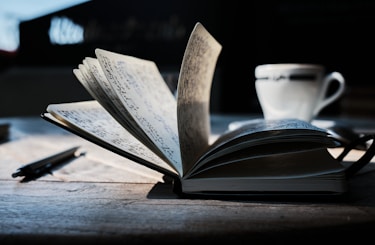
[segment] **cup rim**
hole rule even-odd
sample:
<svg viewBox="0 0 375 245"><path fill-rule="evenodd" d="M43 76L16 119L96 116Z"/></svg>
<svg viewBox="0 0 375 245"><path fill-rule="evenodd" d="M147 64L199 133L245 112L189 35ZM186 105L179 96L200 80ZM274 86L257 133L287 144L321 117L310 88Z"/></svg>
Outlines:
<svg viewBox="0 0 375 245"><path fill-rule="evenodd" d="M271 63L269 64L262 64L255 67L255 76L257 77L261 77L265 75L263 74L269 74L269 72L277 72L289 70L297 70L301 72L311 71L316 72L320 72L324 71L324 66L320 64L308 63Z"/></svg>
<svg viewBox="0 0 375 245"><path fill-rule="evenodd" d="M324 65L312 63L270 63L268 64L263 64L257 65L256 69L257 68L266 69L288 69L297 68L316 69L322 69Z"/></svg>

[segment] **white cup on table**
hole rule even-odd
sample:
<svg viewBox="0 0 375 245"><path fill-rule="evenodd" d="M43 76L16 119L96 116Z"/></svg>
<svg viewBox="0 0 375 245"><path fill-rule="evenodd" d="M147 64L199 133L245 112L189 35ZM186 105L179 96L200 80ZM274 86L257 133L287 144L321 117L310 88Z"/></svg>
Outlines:
<svg viewBox="0 0 375 245"><path fill-rule="evenodd" d="M310 122L317 116L322 109L337 100L343 94L345 87L345 80L342 74L338 72L333 72L326 74L324 66L317 64L287 63L280 63L278 64L268 64L260 65L255 68L255 83L256 93L265 119L272 119L295 118ZM337 89L328 96L327 93L330 86L334 81L338 83Z"/></svg>

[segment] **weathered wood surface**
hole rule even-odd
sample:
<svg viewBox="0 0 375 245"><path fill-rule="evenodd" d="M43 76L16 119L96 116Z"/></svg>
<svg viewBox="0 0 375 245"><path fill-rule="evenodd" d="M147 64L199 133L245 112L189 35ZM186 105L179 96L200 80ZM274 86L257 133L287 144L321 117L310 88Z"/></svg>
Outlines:
<svg viewBox="0 0 375 245"><path fill-rule="evenodd" d="M101 149L75 136L58 129L39 119L30 118L19 120L12 119L11 141L1 143L0 149L0 244L19 244L23 242L35 242L47 244L87 243L94 244L141 244L145 243L184 244L195 242L261 243L270 242L312 242L334 237L340 241L355 241L373 237L372 233L375 228L375 174L372 163L366 171L354 177L350 183L350 191L347 196L336 200L315 199L264 199L260 198L234 199L223 199L185 198L174 195L170 182L164 182L160 174L147 170L116 155ZM11 173L22 164L55 151L62 147L68 147L79 143L88 153L87 157L76 159L53 174L34 181L21 183L19 178L12 178Z"/></svg>
<svg viewBox="0 0 375 245"><path fill-rule="evenodd" d="M304 239L313 240L336 236L340 240L354 239L358 236L370 237L375 226L375 210L373 197L364 197L344 202L277 201L257 200L221 200L187 199L179 198L170 192L170 186L165 184L93 183L73 182L37 181L22 185L16 181L1 181L0 238L1 244L36 241L40 242L51 241L55 244L78 241L89 241L93 243L116 243L161 242L165 239L167 244L174 243L182 244L197 241L245 241L249 242L270 241L300 241ZM369 196L373 195L374 191L367 191Z"/></svg>

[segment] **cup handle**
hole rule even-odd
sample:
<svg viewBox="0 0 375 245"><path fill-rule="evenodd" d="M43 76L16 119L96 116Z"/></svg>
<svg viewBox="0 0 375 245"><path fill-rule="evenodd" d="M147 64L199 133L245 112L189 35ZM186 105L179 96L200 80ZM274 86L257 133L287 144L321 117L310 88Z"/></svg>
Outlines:
<svg viewBox="0 0 375 245"><path fill-rule="evenodd" d="M314 111L314 117L325 107L337 99L343 94L345 87L345 80L341 73L337 72L333 72L329 74L327 74L324 78L323 85L319 95L320 100L316 107ZM339 86L335 92L331 95L327 97L325 97L325 96L330 84L335 81L339 82Z"/></svg>

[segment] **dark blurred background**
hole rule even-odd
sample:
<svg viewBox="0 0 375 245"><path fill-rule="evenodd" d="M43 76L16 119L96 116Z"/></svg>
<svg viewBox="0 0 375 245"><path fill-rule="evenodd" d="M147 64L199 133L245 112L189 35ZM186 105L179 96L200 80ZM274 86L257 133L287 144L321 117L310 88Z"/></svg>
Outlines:
<svg viewBox="0 0 375 245"><path fill-rule="evenodd" d="M87 93L73 75L72 70L87 56L94 56L94 49L99 48L152 60L156 63L163 74L174 74L178 73L187 40L196 22L200 21L223 46L217 65L212 91L211 110L215 113L261 113L254 86L254 67L259 64L288 62L317 63L325 65L328 72L339 71L345 76L348 87L343 97L320 112L322 116L363 117L375 117L375 83L371 73L374 69L375 39L373 32L375 25L375 1L367 0L318 1L266 0L245 1L195 0L147 0L127 1L104 0L85 2L52 12L29 20L21 21L19 25L19 46L14 50L0 50L0 116L31 115L38 115L43 112L48 104L91 99Z"/></svg>

